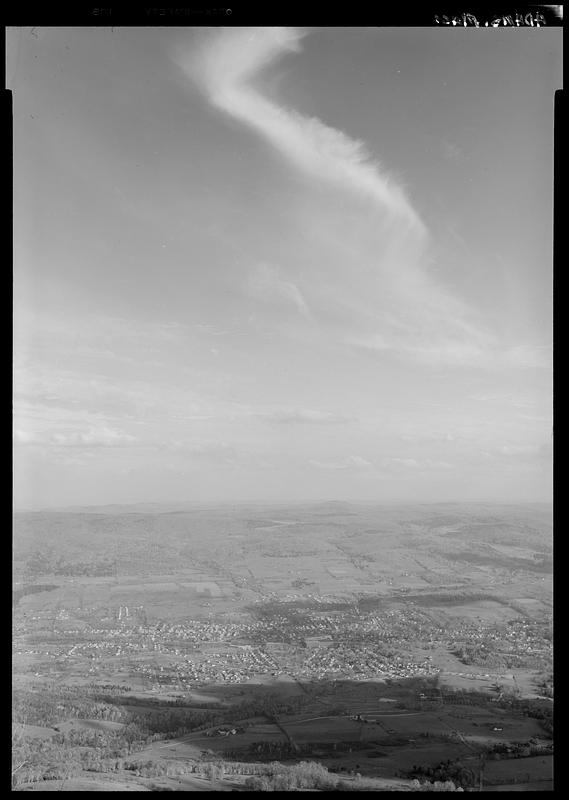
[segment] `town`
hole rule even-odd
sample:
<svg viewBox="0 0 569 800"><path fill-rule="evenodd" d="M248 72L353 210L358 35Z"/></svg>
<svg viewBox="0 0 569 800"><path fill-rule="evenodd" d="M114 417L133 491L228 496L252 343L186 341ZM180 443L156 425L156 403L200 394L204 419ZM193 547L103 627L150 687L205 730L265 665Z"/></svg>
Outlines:
<svg viewBox="0 0 569 800"><path fill-rule="evenodd" d="M53 621L47 612L39 612L16 624L14 634L16 657L43 656L46 660L29 668L37 673L46 668L50 675L86 668L91 676L106 672L108 659L146 680L147 687L155 689L165 685L180 689L211 683L241 683L259 675L274 676L290 674L301 680L317 680L330 676L364 680L378 678L401 678L437 674L441 668L432 654L442 649L455 654L464 665L486 666L486 671L464 669L454 673L466 677L483 677L496 680L509 668L548 667L552 662L552 638L548 621L518 620L499 625L482 621L475 623L458 618L452 626L441 627L432 620L428 613L411 606L376 612L338 611L333 614L308 612L291 620L287 613L288 603L284 600L281 613L270 618L240 623L188 619L184 622L144 624L137 622L145 614L143 605L131 610L126 606L101 610L98 624L92 617L79 628L68 625L70 619L82 620L83 609L60 607ZM50 626L34 636L32 646L27 635L28 627L50 620Z"/></svg>

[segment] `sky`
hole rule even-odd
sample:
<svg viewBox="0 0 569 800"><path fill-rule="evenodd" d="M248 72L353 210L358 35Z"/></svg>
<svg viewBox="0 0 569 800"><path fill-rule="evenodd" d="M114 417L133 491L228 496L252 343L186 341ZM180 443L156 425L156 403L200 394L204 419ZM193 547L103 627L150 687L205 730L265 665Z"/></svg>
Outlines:
<svg viewBox="0 0 569 800"><path fill-rule="evenodd" d="M144 502L231 503L365 502L550 502L552 489L552 264L553 96L561 84L561 29L265 28L37 28L7 29L7 82L14 104L14 503L15 509Z"/></svg>

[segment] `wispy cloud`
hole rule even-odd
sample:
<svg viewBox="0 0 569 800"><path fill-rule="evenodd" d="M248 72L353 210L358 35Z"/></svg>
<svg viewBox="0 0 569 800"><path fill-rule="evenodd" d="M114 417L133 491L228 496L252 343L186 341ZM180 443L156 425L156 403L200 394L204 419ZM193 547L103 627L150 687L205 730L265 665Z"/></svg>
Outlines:
<svg viewBox="0 0 569 800"><path fill-rule="evenodd" d="M137 441L136 437L114 428L103 426L84 429L49 431L35 431L18 429L14 429L14 443L18 445L44 445L54 447L69 447L88 448L133 446Z"/></svg>
<svg viewBox="0 0 569 800"><path fill-rule="evenodd" d="M267 264L260 264L253 270L249 280L249 290L253 296L265 301L294 307L298 313L306 317L310 317L310 312L306 301L297 285L289 280L285 280L280 276L279 271L275 266Z"/></svg>
<svg viewBox="0 0 569 800"><path fill-rule="evenodd" d="M313 337L318 329L325 337L378 356L390 353L428 365L485 365L495 342L472 308L433 278L431 236L415 207L385 166L371 156L362 142L314 117L303 115L267 96L262 89L262 70L286 54L298 52L306 32L287 28L237 29L207 31L198 46L175 53L176 61L216 108L245 124L269 142L306 179L298 188L297 251L279 263L279 268L262 264L247 281L248 289L264 300L279 301L306 321L286 330L291 336Z"/></svg>
<svg viewBox="0 0 569 800"><path fill-rule="evenodd" d="M552 442L542 442L540 443L529 443L525 444L511 443L501 445L495 448L493 453L499 456L503 456L507 458L538 459L544 460L548 462L551 460L552 452Z"/></svg>
<svg viewBox="0 0 569 800"><path fill-rule="evenodd" d="M211 103L255 129L271 142L283 155L294 163L303 171L321 180L338 183L371 196L391 213L405 220L408 225L424 233L424 225L397 185L391 183L371 160L362 143L312 117L307 117L271 101L254 88L252 83L262 69L286 53L300 51L300 42L307 32L291 28L276 28L223 29L203 44L198 53L178 53L178 61L207 94Z"/></svg>
<svg viewBox="0 0 569 800"><path fill-rule="evenodd" d="M390 469L394 468L426 471L447 470L453 469L453 464L447 461L434 459L419 459L407 457L389 457L382 459L381 466Z"/></svg>
<svg viewBox="0 0 569 800"><path fill-rule="evenodd" d="M458 439L464 438L462 433L459 435L454 433L433 431L434 432L424 431L418 432L403 432L399 437L402 441L415 444L416 443L440 443L444 444L454 442Z"/></svg>
<svg viewBox="0 0 569 800"><path fill-rule="evenodd" d="M253 415L269 422L281 424L293 424L298 423L305 424L328 425L344 424L352 421L352 418L345 415L333 413L333 412L314 409L283 409L267 412L254 412Z"/></svg>
<svg viewBox="0 0 569 800"><path fill-rule="evenodd" d="M323 461L311 459L309 460L309 464L316 468L326 470L360 470L373 468L373 463L358 455L353 455L341 460L331 460Z"/></svg>

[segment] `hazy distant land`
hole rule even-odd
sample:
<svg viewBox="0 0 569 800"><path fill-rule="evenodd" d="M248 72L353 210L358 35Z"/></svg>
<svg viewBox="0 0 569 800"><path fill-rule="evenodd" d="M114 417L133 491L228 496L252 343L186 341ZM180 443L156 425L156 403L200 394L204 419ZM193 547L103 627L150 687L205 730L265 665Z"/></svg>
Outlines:
<svg viewBox="0 0 569 800"><path fill-rule="evenodd" d="M244 788L244 784L331 787L341 780L352 789L418 788L412 781L452 779L457 786L480 785L497 788L523 780L526 787L551 788L552 722L552 518L548 505L439 504L371 507L338 502L314 505L267 507L112 506L55 511L21 512L14 515L14 783L18 788L130 790ZM318 762L322 774L305 775L292 767L303 761ZM280 762L283 775L266 775L272 762Z"/></svg>

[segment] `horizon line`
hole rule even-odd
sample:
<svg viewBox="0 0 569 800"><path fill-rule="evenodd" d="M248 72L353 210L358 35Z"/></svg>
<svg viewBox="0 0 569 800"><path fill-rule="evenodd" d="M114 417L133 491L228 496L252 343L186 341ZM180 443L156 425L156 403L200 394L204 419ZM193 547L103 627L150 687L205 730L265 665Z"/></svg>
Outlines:
<svg viewBox="0 0 569 800"><path fill-rule="evenodd" d="M162 508L185 507L189 509L234 507L245 508L258 507L262 508L334 505L361 507L404 506L472 505L515 506L545 505L553 507L554 503L553 498L549 500L502 500L478 498L479 499L439 500L426 501L397 499L376 501L324 499L280 501L230 501L146 501L95 503L30 507L13 507L12 514L25 513L60 513L114 508L121 509L152 507Z"/></svg>

